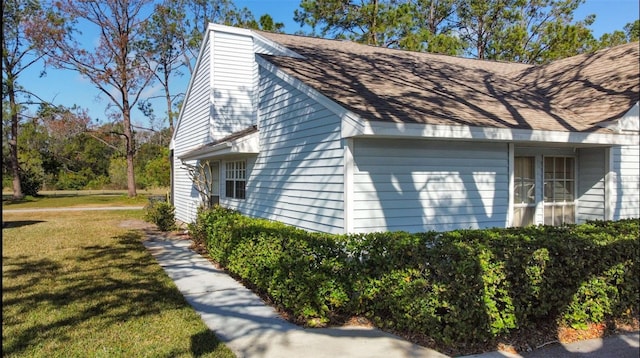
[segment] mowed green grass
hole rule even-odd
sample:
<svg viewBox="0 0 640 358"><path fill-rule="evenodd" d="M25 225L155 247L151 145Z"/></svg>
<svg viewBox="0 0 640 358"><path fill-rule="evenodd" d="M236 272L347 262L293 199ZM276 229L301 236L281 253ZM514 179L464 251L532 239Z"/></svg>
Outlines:
<svg viewBox="0 0 640 358"><path fill-rule="evenodd" d="M126 191L58 191L42 192L37 196L28 196L21 200L17 201L12 201L10 192L3 193L3 209L17 209L36 208L59 207L81 207L104 206L144 206L148 201L149 196L166 195L166 190L144 191L139 191L137 196L133 198L129 198Z"/></svg>
<svg viewBox="0 0 640 358"><path fill-rule="evenodd" d="M3 213L2 248L2 341L3 357L233 357L233 353L225 347L205 325L143 245L141 232L120 226L123 221L142 218L143 210L114 211Z"/></svg>

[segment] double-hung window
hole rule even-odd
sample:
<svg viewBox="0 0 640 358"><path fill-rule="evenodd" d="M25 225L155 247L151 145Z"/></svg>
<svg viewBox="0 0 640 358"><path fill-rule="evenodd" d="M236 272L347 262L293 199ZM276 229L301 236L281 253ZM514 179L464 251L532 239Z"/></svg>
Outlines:
<svg viewBox="0 0 640 358"><path fill-rule="evenodd" d="M559 225L573 223L575 222L575 160L571 157L544 157L544 225Z"/></svg>
<svg viewBox="0 0 640 358"><path fill-rule="evenodd" d="M225 196L229 198L241 199L245 199L246 177L246 161L234 161L232 162L226 162L225 169Z"/></svg>

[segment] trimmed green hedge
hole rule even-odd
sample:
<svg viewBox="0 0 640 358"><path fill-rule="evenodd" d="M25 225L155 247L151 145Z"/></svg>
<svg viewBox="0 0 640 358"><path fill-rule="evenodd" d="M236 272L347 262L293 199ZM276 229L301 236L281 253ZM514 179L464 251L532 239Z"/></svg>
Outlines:
<svg viewBox="0 0 640 358"><path fill-rule="evenodd" d="M331 235L308 232L268 220L248 218L235 211L218 207L199 213L196 223L189 226L195 239L204 241L212 258L259 290L269 295L273 302L290 312L299 320L313 326L325 324L335 316L366 315L379 326L408 334L424 332L441 344L471 345L504 336L518 329L526 329L551 320L561 325L583 328L589 323L599 323L609 319L637 317L640 311L640 247L638 219L609 222L597 222L559 227L541 226L537 227L418 233L393 232L352 235Z"/></svg>

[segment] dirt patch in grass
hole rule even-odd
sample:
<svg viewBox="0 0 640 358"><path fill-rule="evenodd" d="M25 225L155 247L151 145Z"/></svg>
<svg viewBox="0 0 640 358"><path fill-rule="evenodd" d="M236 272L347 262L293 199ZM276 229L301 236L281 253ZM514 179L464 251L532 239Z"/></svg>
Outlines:
<svg viewBox="0 0 640 358"><path fill-rule="evenodd" d="M126 220L122 221L119 223L119 227L127 229L138 230L150 230L155 229L155 225L151 223L141 220L133 219L129 219L131 220Z"/></svg>

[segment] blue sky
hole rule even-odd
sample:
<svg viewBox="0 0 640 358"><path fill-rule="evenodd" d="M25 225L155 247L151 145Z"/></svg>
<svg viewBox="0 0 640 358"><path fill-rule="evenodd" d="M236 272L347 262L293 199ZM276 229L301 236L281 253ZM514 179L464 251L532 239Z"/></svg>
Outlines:
<svg viewBox="0 0 640 358"><path fill-rule="evenodd" d="M48 69L47 76L43 77L37 76L42 69L36 66L31 71L25 72L19 81L23 86L39 95L43 99L70 107L75 104L88 109L90 117L104 120L105 108L109 103L108 99L103 95L88 81L75 72ZM591 27L595 37L599 38L602 34L622 29L624 25L639 19L639 0L587 0L585 4L581 5L575 13L575 20L583 19L590 14L596 14L596 21ZM294 33L300 29L300 25L293 21L294 10L298 8L300 0L235 0L234 3L241 8L247 6L257 18L266 13L270 14L275 21L285 23L285 33ZM136 124L143 126L148 126L147 120L139 111L135 110L132 114L132 121ZM188 80L186 74L179 82L184 82L184 89L179 89L185 93ZM158 105L156 110L159 116L164 112L164 106Z"/></svg>

